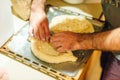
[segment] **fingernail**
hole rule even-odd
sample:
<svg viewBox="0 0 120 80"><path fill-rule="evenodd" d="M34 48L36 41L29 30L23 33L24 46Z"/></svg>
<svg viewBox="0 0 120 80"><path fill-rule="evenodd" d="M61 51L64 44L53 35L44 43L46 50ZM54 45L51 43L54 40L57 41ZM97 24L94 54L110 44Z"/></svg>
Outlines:
<svg viewBox="0 0 120 80"><path fill-rule="evenodd" d="M45 41L45 38L42 38L42 41Z"/></svg>
<svg viewBox="0 0 120 80"><path fill-rule="evenodd" d="M35 34L31 34L32 38L34 35Z"/></svg>
<svg viewBox="0 0 120 80"><path fill-rule="evenodd" d="M47 42L50 42L50 37L45 38L47 39Z"/></svg>

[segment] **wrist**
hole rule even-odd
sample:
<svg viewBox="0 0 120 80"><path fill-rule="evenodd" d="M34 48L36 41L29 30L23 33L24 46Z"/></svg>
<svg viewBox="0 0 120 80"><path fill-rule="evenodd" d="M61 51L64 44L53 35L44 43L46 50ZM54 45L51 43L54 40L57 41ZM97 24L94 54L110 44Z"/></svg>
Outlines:
<svg viewBox="0 0 120 80"><path fill-rule="evenodd" d="M32 4L31 5L31 12L43 12L45 7L45 4L46 0L33 0Z"/></svg>
<svg viewBox="0 0 120 80"><path fill-rule="evenodd" d="M89 34L88 36L87 34L87 39L88 49L93 50L94 48L94 34Z"/></svg>
<svg viewBox="0 0 120 80"><path fill-rule="evenodd" d="M93 34L91 35L92 39L91 38L92 42L92 48L93 50L96 49L95 37L95 35Z"/></svg>
<svg viewBox="0 0 120 80"><path fill-rule="evenodd" d="M104 42L104 37L102 35L102 37L98 34L93 34L92 44L93 48L94 49L98 50L105 49L104 43L103 40Z"/></svg>
<svg viewBox="0 0 120 80"><path fill-rule="evenodd" d="M80 34L81 39L79 39L79 49L88 50L93 50L94 48L93 43L94 43L93 39L94 35L92 34L81 34L83 35Z"/></svg>

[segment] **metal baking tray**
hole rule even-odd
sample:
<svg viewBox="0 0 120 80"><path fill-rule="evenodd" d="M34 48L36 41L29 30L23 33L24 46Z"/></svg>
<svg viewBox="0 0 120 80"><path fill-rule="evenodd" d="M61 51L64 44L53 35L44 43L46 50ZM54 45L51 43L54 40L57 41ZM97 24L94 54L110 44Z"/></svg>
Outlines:
<svg viewBox="0 0 120 80"><path fill-rule="evenodd" d="M22 27L23 28L19 30L21 31L19 31L9 39L6 43L0 50L0 51L4 52L5 55L12 58L12 59L16 60L41 72L45 73L45 74L55 78L55 79L60 80L78 80L78 79L81 74L86 63L93 51L92 50L80 51L75 51L73 52L76 57L78 57L78 60L75 62L67 62L56 64L47 63L43 61L40 60L34 56L30 48L30 42L28 40L29 35L28 34L29 23L28 23ZM80 15L80 13L75 13L71 11L59 8L60 7L49 7L48 12L47 10L47 15L49 22L50 22L52 18L58 15L62 15L66 14L73 15ZM93 18L85 17L92 22L95 28L96 32L101 30L101 29L103 25L103 23L102 22L97 20L93 20ZM99 23L101 24L98 24Z"/></svg>

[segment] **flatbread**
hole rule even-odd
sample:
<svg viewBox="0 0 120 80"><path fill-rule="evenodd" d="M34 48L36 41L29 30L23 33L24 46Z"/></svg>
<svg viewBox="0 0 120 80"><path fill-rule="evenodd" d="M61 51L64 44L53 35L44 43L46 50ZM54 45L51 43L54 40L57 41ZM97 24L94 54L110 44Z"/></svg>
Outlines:
<svg viewBox="0 0 120 80"><path fill-rule="evenodd" d="M41 60L49 63L59 63L63 62L72 61L73 62L77 60L77 57L74 56L71 51L69 51L65 53L60 53L55 50L49 43L41 41L42 40L38 40L32 37L29 38L29 39L31 42L31 49L34 55Z"/></svg>
<svg viewBox="0 0 120 80"><path fill-rule="evenodd" d="M77 33L93 33L94 31L93 25L90 23L92 22L90 22L85 18L80 16L68 15L62 15L58 16L55 16L57 17L53 18L50 24L51 31L55 33L58 33L64 31L69 31Z"/></svg>
<svg viewBox="0 0 120 80"><path fill-rule="evenodd" d="M11 0L12 6L12 8L13 14L20 18L24 20L28 20L30 15L30 9L32 1L33 0Z"/></svg>

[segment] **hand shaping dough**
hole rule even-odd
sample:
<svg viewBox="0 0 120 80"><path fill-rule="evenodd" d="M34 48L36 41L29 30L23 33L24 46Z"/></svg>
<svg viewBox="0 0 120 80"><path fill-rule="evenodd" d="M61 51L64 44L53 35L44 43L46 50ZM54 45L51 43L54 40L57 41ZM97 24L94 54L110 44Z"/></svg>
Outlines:
<svg viewBox="0 0 120 80"><path fill-rule="evenodd" d="M77 60L78 59L74 56L73 55L71 51L68 51L68 53L60 53L55 50L49 43L41 41L42 40L38 40L32 37L29 38L29 39L31 42L31 48L34 55L41 60L49 63L59 63L69 61L73 61L73 62Z"/></svg>
<svg viewBox="0 0 120 80"><path fill-rule="evenodd" d="M57 17L53 18L50 24L51 31L55 33L61 32L64 31L71 31L77 33L93 33L94 31L93 25L86 19L85 18L80 16L66 15L62 15L58 16L55 16Z"/></svg>
<svg viewBox="0 0 120 80"><path fill-rule="evenodd" d="M53 33L57 33L63 31L70 31L78 33L90 33L94 32L94 29L92 25L89 21L82 17L77 16L65 15L60 15L62 16L58 16L52 19L52 22L50 24L51 29L50 29ZM74 61L73 62L77 60L77 59L78 58L73 55L72 51L69 51L65 53L60 53L55 50L49 43L41 41L42 40L38 40L32 37L33 38L30 38L31 43L31 47L33 54L41 60L42 60L49 63L58 63L70 61Z"/></svg>

